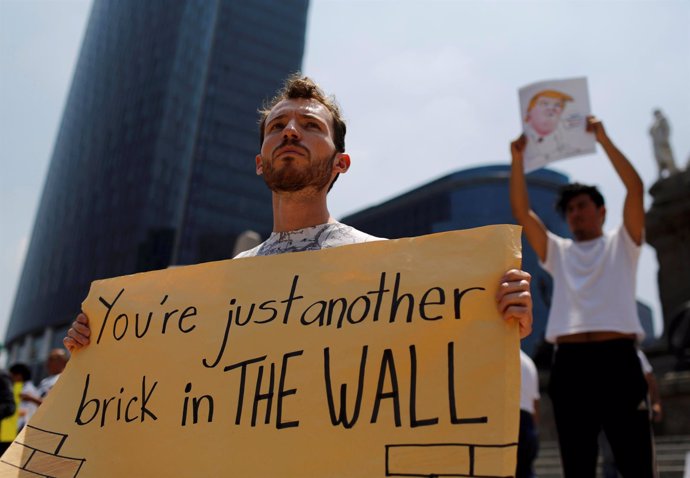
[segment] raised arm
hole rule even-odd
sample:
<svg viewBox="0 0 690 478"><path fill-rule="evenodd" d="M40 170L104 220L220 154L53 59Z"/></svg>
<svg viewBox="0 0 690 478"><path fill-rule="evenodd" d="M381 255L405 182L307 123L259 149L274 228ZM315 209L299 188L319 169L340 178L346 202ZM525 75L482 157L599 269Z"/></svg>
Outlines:
<svg viewBox="0 0 690 478"><path fill-rule="evenodd" d="M547 240L547 230L542 221L530 207L526 181L524 172L523 159L523 153L527 143L526 137L523 135L511 143L511 151L512 161L510 183L510 197L512 212L515 218L522 227L529 243L536 253L542 262L546 260Z"/></svg>
<svg viewBox="0 0 690 478"><path fill-rule="evenodd" d="M614 144L607 135L602 122L594 116L588 116L587 121L587 131L593 132L598 143L602 146L615 170L625 186L627 192L624 204L623 217L624 225L630 236L639 246L642 242L645 220L643 203L644 195L644 188L642 180L630 162Z"/></svg>

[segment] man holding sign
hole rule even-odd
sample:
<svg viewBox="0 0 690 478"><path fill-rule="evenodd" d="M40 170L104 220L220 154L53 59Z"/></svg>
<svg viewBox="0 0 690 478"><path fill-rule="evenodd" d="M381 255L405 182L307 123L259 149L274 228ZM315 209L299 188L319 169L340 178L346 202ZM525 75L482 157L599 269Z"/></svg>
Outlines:
<svg viewBox="0 0 690 478"><path fill-rule="evenodd" d="M636 341L644 336L637 314L635 300L635 280L637 263L644 234L643 183L632 165L610 140L601 121L591 116L587 119L587 129L604 149L627 191L623 214L623 224L611 233L602 232L606 211L603 198L595 187L574 184L563 187L557 207L567 221L574 239L565 239L550 232L530 207L524 171L523 155L528 139L523 135L511 144L512 164L510 195L513 214L521 225L542 266L553 276L554 290L545 339L557 345L549 389L553 404L565 477L595 477L598 445L597 437L601 429L605 431L623 476L655 477L652 441L646 401L647 388L636 352Z"/></svg>
<svg viewBox="0 0 690 478"><path fill-rule="evenodd" d="M353 468L362 476L505 476L514 473L518 415L518 338L529 334L533 316L528 274L518 270L521 256L518 226L505 225L385 242L333 220L327 208L327 192L339 174L348 171L351 161L344 148L345 126L336 103L308 78L293 77L261 115L261 151L256 157L256 170L272 191L274 220L272 237L257 247L239 255L243 260L222 261L95 281L63 343L72 351L93 343L77 355L43 407L0 463L0 476L16 478L18 469L59 477L53 470L83 471L84 476L225 476L231 473L249 477L278 476L345 476ZM182 441L188 454L170 454ZM317 251L307 255L286 252Z"/></svg>
<svg viewBox="0 0 690 478"><path fill-rule="evenodd" d="M348 171L351 161L344 149L345 126L337 104L308 78L293 77L262 113L256 171L271 189L274 215L273 232L264 243L238 257L277 255L205 264L96 282L82 307L92 319L80 313L63 342L72 351L93 343L84 353L104 353L128 339L126 356L141 378L141 395L126 400L123 413L107 412L104 400L98 417L98 398L109 393L94 389L108 363L92 360L87 370L75 370L82 393L71 384L62 403L79 402L75 423L56 423L58 413L45 418L45 429L67 434L73 430L87 445L73 444L69 456L86 459L89 473L111 469L109 458L88 447L88 442L104 436L103 430L121 430L136 422L140 439L197 437L204 444L194 459L213 468L215 461L246 476L343 476L342 469L354 467L365 476L410 474L468 476L505 476L513 472L518 420L517 387L517 337L529 335L533 318L528 274L514 268L520 263L519 233L514 226L500 226L506 234L467 231L461 241L425 238L385 242L333 220L327 208L327 192L340 174ZM205 335L194 347L176 345L193 358L174 356L196 370L189 378L172 376L154 382L147 361L154 361L190 334ZM117 463L118 470L178 468L170 459L150 460L129 442L117 451L133 463ZM160 335L148 336L155 328L122 325L157 314L137 312L151 307L159 310ZM156 397L177 397L182 389L185 395L176 411L166 411ZM134 387L130 382L109 388L124 394ZM285 253L331 249L300 257ZM155 300L134 305L138 298L151 296ZM371 241L367 247L337 247ZM299 442L309 457L292 449ZM349 387L338 377L353 377ZM14 463L23 464L16 450ZM346 450L336 444L348 440ZM150 291L162 283L165 289Z"/></svg>
<svg viewBox="0 0 690 478"><path fill-rule="evenodd" d="M264 243L236 257L244 257L317 250L379 239L336 221L328 212L327 194L339 175L348 171L351 161L345 150L346 126L338 106L333 97L328 97L311 79L295 75L287 80L284 87L261 113L260 132L261 151L256 157L256 173L262 176L272 192L273 216L273 233ZM521 338L530 334L532 323L532 306L530 290L530 274L519 270L509 270L501 280L497 300L498 307L505 320L518 320ZM79 314L63 341L70 352L89 344L90 331L87 316Z"/></svg>

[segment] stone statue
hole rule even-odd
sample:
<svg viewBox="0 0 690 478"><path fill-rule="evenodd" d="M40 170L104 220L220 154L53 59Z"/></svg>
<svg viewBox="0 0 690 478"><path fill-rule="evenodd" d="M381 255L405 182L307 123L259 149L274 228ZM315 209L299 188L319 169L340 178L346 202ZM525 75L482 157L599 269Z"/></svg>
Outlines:
<svg viewBox="0 0 690 478"><path fill-rule="evenodd" d="M667 120L660 110L657 109L653 112L655 119L649 131L652 139L655 157L659 170L659 178L663 177L663 172L668 171L669 175L677 173L678 169L675 164L671 147L669 140L670 134L670 127Z"/></svg>

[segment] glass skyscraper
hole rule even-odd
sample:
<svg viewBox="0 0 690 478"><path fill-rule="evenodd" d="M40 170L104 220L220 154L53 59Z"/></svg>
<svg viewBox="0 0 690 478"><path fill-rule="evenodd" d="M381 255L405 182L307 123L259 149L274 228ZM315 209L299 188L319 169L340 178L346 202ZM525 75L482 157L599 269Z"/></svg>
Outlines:
<svg viewBox="0 0 690 478"><path fill-rule="evenodd" d="M92 280L142 271L231 257L235 240L245 229L267 234L272 226L270 193L256 173L254 158L259 149L257 108L280 87L284 78L301 67L309 0L95 0L61 123L6 336L10 359L35 363L43 358L51 347L59 345Z"/></svg>

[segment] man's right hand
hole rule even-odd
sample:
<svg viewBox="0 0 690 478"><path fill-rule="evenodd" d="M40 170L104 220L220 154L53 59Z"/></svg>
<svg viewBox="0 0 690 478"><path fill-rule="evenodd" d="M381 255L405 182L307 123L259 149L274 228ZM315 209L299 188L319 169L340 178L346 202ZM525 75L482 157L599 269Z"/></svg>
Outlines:
<svg viewBox="0 0 690 478"><path fill-rule="evenodd" d="M511 142L511 155L514 160L522 160L522 156L526 146L527 140L526 136L523 134L515 140Z"/></svg>
<svg viewBox="0 0 690 478"><path fill-rule="evenodd" d="M80 349L86 346L90 343L90 328L88 322L88 318L85 314L80 313L73 322L71 327L67 332L67 336L63 339L63 343L70 353Z"/></svg>

